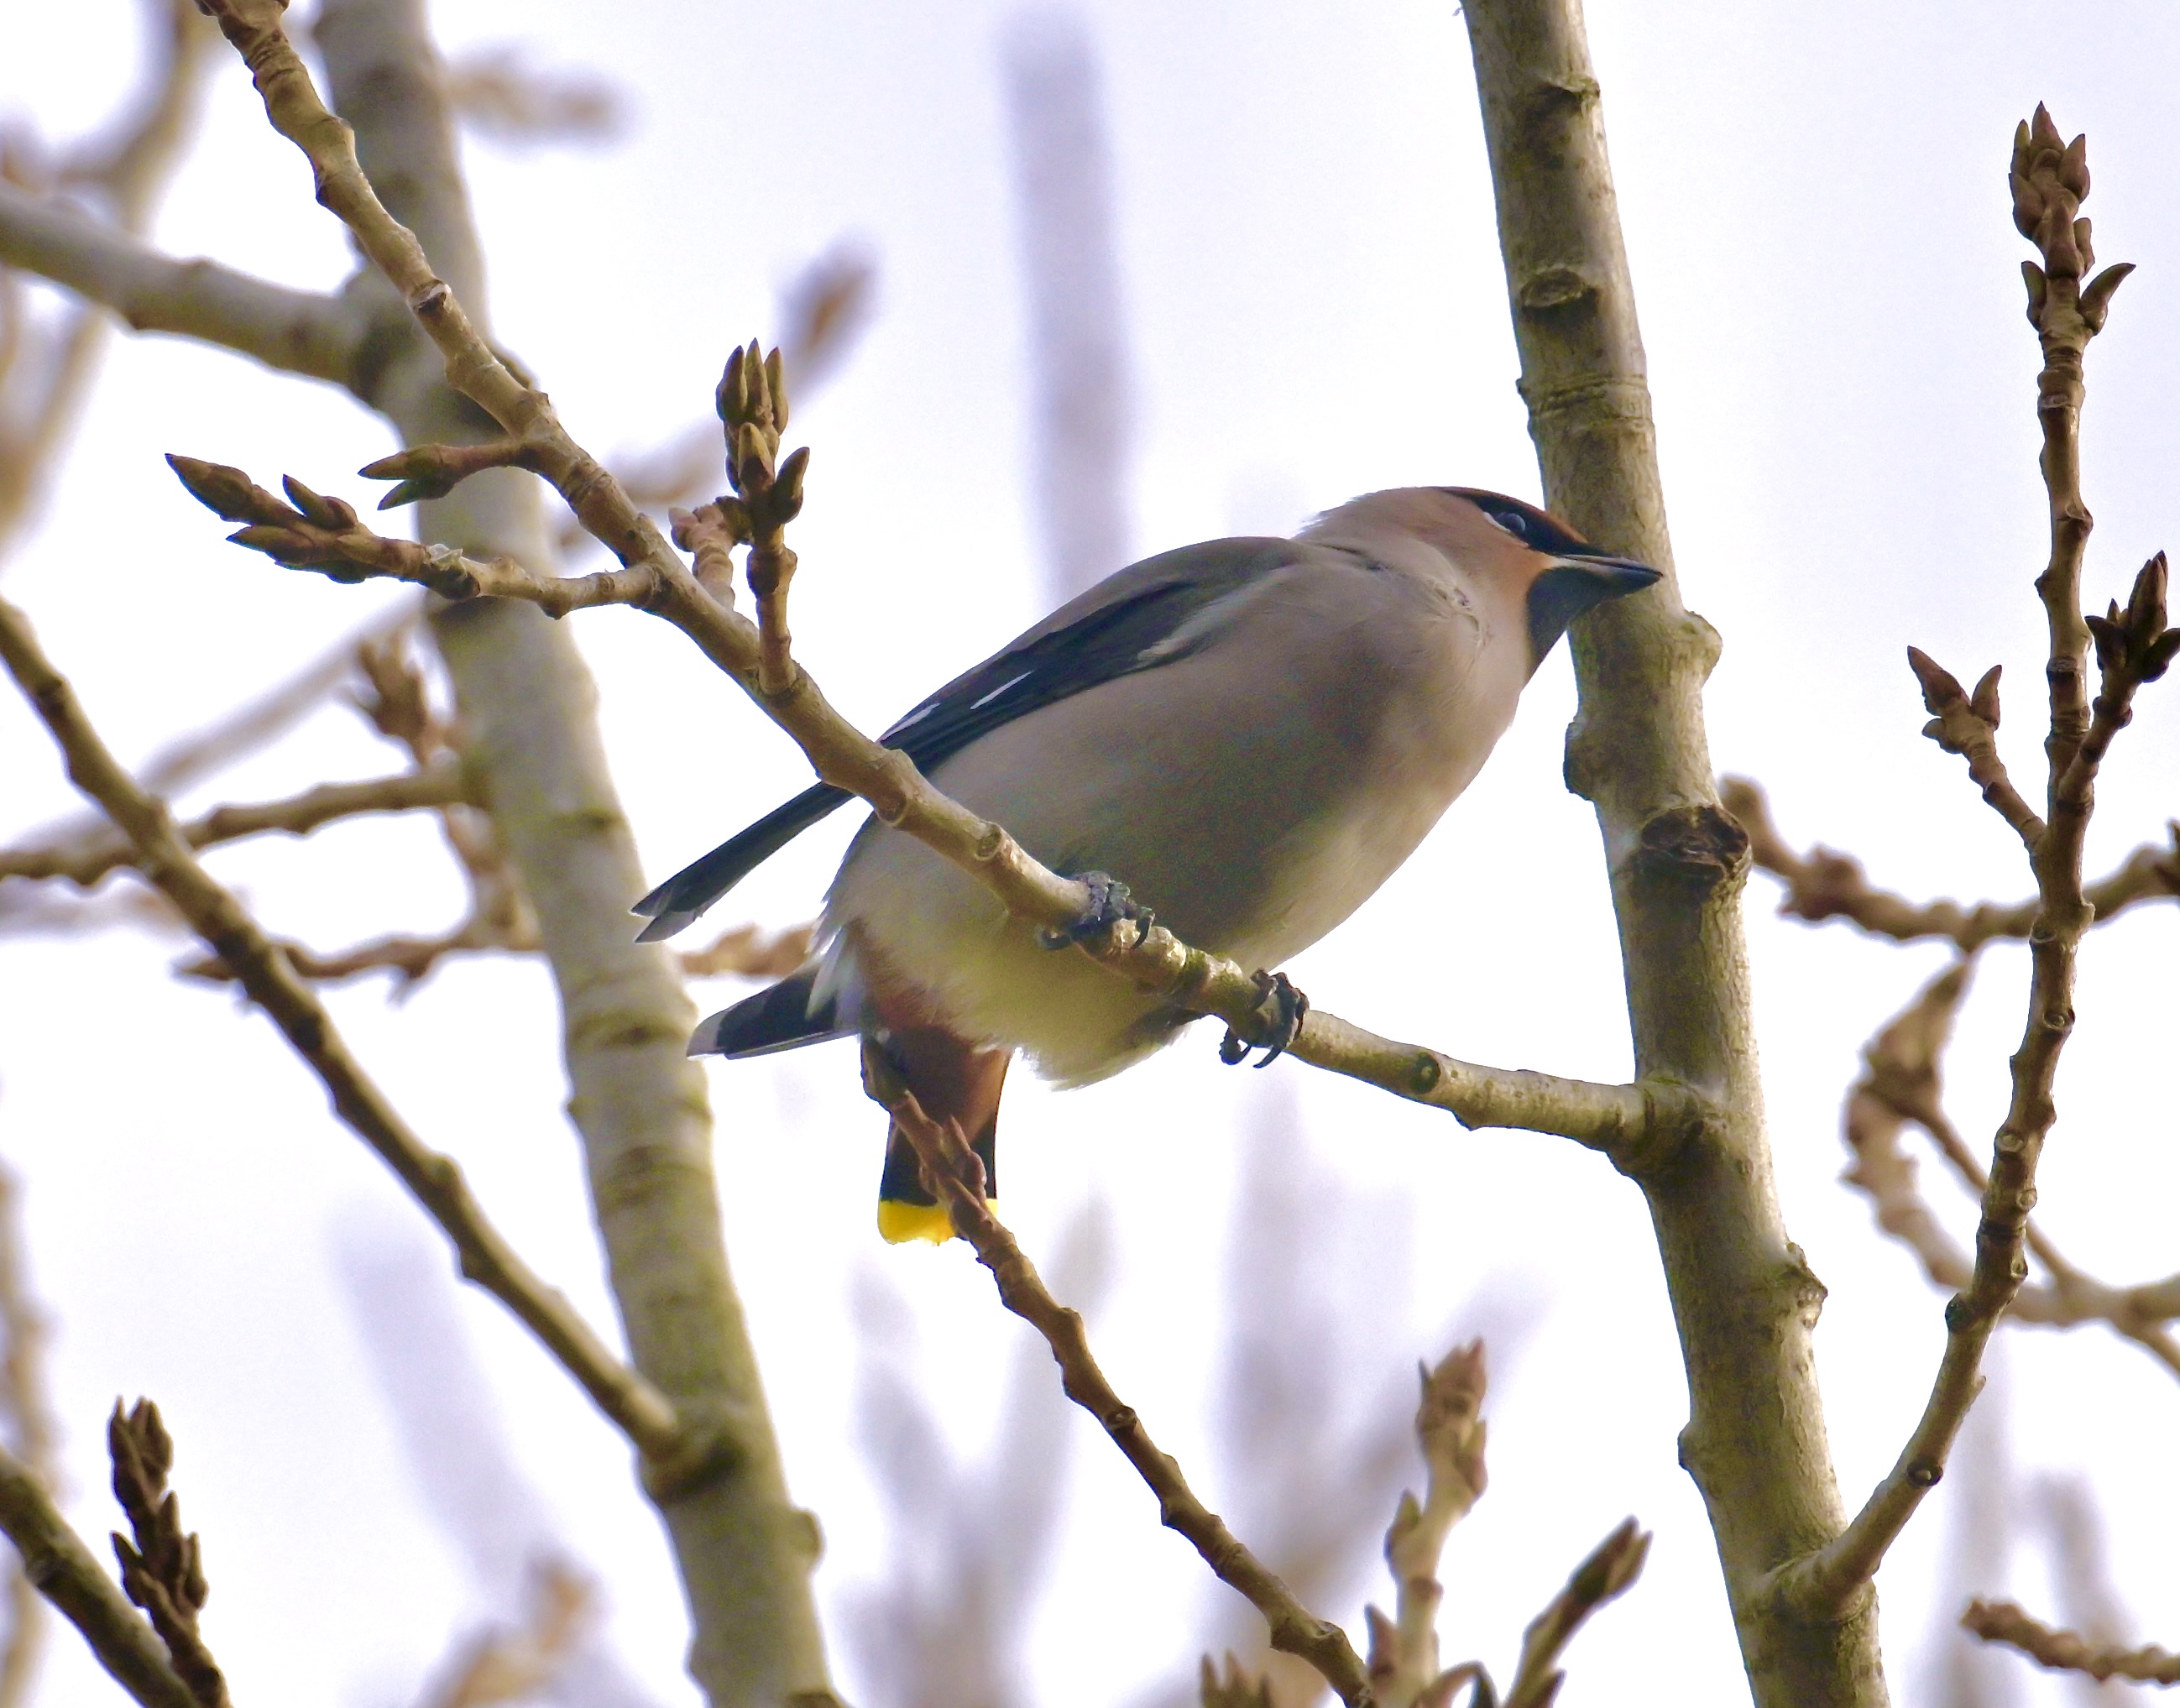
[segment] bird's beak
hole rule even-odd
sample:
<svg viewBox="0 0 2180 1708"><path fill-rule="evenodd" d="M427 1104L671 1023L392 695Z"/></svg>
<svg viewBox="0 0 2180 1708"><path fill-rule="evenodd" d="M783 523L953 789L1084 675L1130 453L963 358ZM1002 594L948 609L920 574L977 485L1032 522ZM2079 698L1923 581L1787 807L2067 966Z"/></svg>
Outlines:
<svg viewBox="0 0 2180 1708"><path fill-rule="evenodd" d="M1599 602L1645 589L1662 579L1662 571L1629 558L1598 555L1582 554L1561 557L1544 573L1547 575L1563 571L1587 578L1596 590L1596 598L1591 602Z"/></svg>
<svg viewBox="0 0 2180 1708"><path fill-rule="evenodd" d="M1602 554L1570 553L1554 557L1532 584L1528 601L1533 671L1576 618L1596 606L1651 586L1663 578L1660 570L1633 560Z"/></svg>

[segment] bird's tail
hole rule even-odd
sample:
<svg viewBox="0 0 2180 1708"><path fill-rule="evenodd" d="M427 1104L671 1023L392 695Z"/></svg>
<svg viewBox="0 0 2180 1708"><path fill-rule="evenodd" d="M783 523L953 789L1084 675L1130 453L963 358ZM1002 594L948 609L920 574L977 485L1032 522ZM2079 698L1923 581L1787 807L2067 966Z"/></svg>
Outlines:
<svg viewBox="0 0 2180 1708"><path fill-rule="evenodd" d="M852 797L845 791L822 783L803 792L673 876L635 904L632 911L651 920L638 934L638 942L662 941L683 930L753 870Z"/></svg>
<svg viewBox="0 0 2180 1708"><path fill-rule="evenodd" d="M746 1059L851 1035L858 1029L856 1015L845 1013L838 991L819 994L818 988L823 962L814 959L781 981L700 1022L686 1046L689 1056L718 1054L730 1059Z"/></svg>
<svg viewBox="0 0 2180 1708"><path fill-rule="evenodd" d="M885 1035L887 1051L920 1106L934 1121L957 1123L983 1167L987 1199L996 1199L996 1123L1010 1052L977 1049L939 1027L892 1028ZM916 1154L898 1127L889 1127L879 1193L878 1229L889 1244L922 1239L937 1244L952 1238L954 1232L947 1209L922 1183Z"/></svg>

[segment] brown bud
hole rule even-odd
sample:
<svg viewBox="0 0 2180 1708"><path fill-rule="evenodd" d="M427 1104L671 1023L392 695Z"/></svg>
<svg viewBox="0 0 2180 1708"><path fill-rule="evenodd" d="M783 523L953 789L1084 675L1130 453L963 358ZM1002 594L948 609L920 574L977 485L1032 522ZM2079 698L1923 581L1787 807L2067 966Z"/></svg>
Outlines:
<svg viewBox="0 0 2180 1708"><path fill-rule="evenodd" d="M354 508L340 499L323 497L292 475L283 475L282 483L289 500L304 517L317 526L333 531L341 531L356 526L358 519Z"/></svg>
<svg viewBox="0 0 2180 1708"><path fill-rule="evenodd" d="M2028 317L2031 325L2040 328L2042 316L2048 294L2047 278L2041 267L2034 261L2024 261L2022 264L2029 298Z"/></svg>
<svg viewBox="0 0 2180 1708"><path fill-rule="evenodd" d="M2097 274L2081 292L2078 305L2080 313L2092 332L2101 332L2107 319L2111 300L2118 286L2134 269L2133 263L2117 263Z"/></svg>
<svg viewBox="0 0 2180 1708"><path fill-rule="evenodd" d="M720 420L730 427L740 422L746 415L748 396L746 378L743 371L744 351L738 346L730 352L720 382L715 392L715 410Z"/></svg>
<svg viewBox="0 0 2180 1708"><path fill-rule="evenodd" d="M763 365L770 424L775 433L783 432L787 426L789 410L784 381L783 360L780 349L775 347L766 358Z"/></svg>
<svg viewBox="0 0 2180 1708"><path fill-rule="evenodd" d="M2076 136L2066 147L2058 170L2059 179L2078 202L2086 199L2090 189L2090 176L2086 162L2086 134Z"/></svg>
<svg viewBox="0 0 2180 1708"><path fill-rule="evenodd" d="M295 514L267 492L256 486L241 469L169 453L166 459L190 494L225 520L245 522L272 522L291 519Z"/></svg>
<svg viewBox="0 0 2180 1708"><path fill-rule="evenodd" d="M2001 720L1999 690L2001 667L1995 664L1979 680L1970 699L1970 709L1995 731L1999 728Z"/></svg>
<svg viewBox="0 0 2180 1708"><path fill-rule="evenodd" d="M1908 648L1908 659L1922 689L1926 709L1934 714L1941 714L1949 706L1966 698L1959 681L1917 647Z"/></svg>
<svg viewBox="0 0 2180 1708"><path fill-rule="evenodd" d="M773 486L772 510L774 524L779 526L794 519L799 513L803 503L803 486L810 454L808 447L801 447L793 451L780 464Z"/></svg>

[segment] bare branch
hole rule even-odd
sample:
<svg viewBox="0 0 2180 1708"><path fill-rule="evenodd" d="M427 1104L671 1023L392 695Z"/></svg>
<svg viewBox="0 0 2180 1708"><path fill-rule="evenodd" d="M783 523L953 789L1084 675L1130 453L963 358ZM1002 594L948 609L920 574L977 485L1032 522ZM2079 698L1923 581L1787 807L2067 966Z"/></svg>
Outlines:
<svg viewBox="0 0 2180 1708"><path fill-rule="evenodd" d="M1933 1282L1949 1290L1966 1289L1973 1281L1972 1260L1944 1230L1919 1191L1915 1163L1900 1147L1900 1133L1909 1123L1923 1128L1969 1189L1980 1195L1988 1189L1988 1174L1944 1111L1939 1066L1971 964L1964 959L1940 973L1864 1049L1865 1072L1849 1090L1844 1117L1845 1136L1855 1159L1842 1178L1870 1195L1880 1227L1913 1251ZM2086 1276L2065 1258L2033 1222L2026 1227L2026 1243L2050 1274L2048 1282L2023 1284L2007 1310L2012 1321L2061 1327L2100 1321L2139 1345L2180 1376L2180 1343L2161 1325L2180 1315L2180 1278L2117 1289Z"/></svg>
<svg viewBox="0 0 2180 1708"><path fill-rule="evenodd" d="M188 847L199 850L273 832L302 837L330 822L356 816L436 808L466 799L460 765L447 761L424 771L353 782L322 784L299 795L277 801L221 806L176 828ZM135 864L135 847L110 827L66 844L0 850L0 878L62 879L88 889L118 868Z"/></svg>
<svg viewBox="0 0 2180 1708"><path fill-rule="evenodd" d="M1366 1708L1375 1701L1366 1670L1339 1626L1311 1614L1192 1491L1173 1458L1156 1449L1137 1414L1114 1391L1090 1351L1080 1315L1054 1300L1010 1233L993 1214L984 1194L983 1168L956 1126L942 1126L928 1117L878 1045L866 1042L863 1057L865 1089L888 1112L917 1153L928 1186L946 1204L958 1235L967 1240L993 1276L1003 1304L1036 1328L1051 1348L1067 1396L1096 1418L1159 1500L1160 1523L1189 1540L1218 1577L1246 1597L1267 1618L1273 1647L1307 1660L1351 1708Z"/></svg>
<svg viewBox="0 0 2180 1708"><path fill-rule="evenodd" d="M2180 634L2166 627L2164 560L2154 558L2138 576L2124 613L2116 604L2095 633L2102 686L2091 708L2082 682L2090 630L2079 614L2081 556L2090 520L2079 489L2078 429L2084 351L2102 321L2112 276L2083 289L2078 275L2089 261L2088 222L2073 217L2089 186L2082 139L2067 146L2042 107L2017 133L2012 168L2018 223L2039 242L2045 266L2029 265L2032 314L2045 350L2038 409L2045 441L2041 461L2052 517L2052 556L2037 585L2045 606L2050 638L2051 733L2047 739L2048 824L2032 841L2040 906L2030 938L2032 982L2024 1038L2012 1060L2012 1098L1994 1145L1969 1284L1946 1305L1947 1343L1929 1400L1900 1457L1852 1522L1830 1543L1780 1568L1774 1579L1787 1606L1805 1617L1841 1617L1862 1593L1894 1540L1941 1475L1953 1440L1981 1385L1980 1359L1990 1336L2013 1302L2027 1274L2028 1226L2040 1154L2056 1116L2054 1086L2059 1058L2074 1024L2073 994L2078 946L2093 918L2083 889L2082 852L2097 770L2116 733L2128 720L2135 689L2161 675L2180 648ZM1976 697L1991 703L1974 716L1996 727L1996 684L1988 678Z"/></svg>
<svg viewBox="0 0 2180 1708"><path fill-rule="evenodd" d="M1950 900L1917 903L1869 884L1858 860L1821 845L1798 854L1777 830L1763 790L1751 779L1731 777L1720 779L1721 801L1749 832L1751 859L1756 866L1780 879L1785 886L1779 912L1814 923L1843 917L1871 935L1902 942L1935 938L1952 942L1966 954L1998 939L2025 940L2032 929L2039 903L2034 898L2009 904L1980 902L1970 908ZM2180 821L2169 827L2169 843L2139 846L2106 876L2084 887L2096 925L2100 926L2141 902L2180 896Z"/></svg>
<svg viewBox="0 0 2180 1708"><path fill-rule="evenodd" d="M1020 917L1062 930L1082 918L1085 892L1036 862L999 827L975 816L928 783L904 754L873 744L837 714L798 664L785 690L768 695L758 682L763 645L757 629L706 590L720 584L745 519L713 504L677 519L677 535L697 553L697 579L673 557L673 581L663 587L647 563L575 578L542 577L509 559L476 560L453 549L373 534L350 506L289 480L288 503L233 468L176 455L168 459L194 496L226 519L247 524L230 538L286 563L344 579L377 575L422 583L449 599L493 597L527 600L556 616L586 607L627 603L658 612L698 641L801 746L823 779L862 795L890 824L914 834L987 884ZM1654 1168L1703 1122L1708 1104L1693 1089L1666 1083L1615 1086L1469 1064L1435 1052L1384 1040L1313 1007L1288 1054L1455 1114L1467 1127L1506 1126L1559 1134L1605 1152L1626 1173ZM1136 985L1254 1036L1264 1024L1263 988L1233 962L1184 945L1163 926L1145 934L1126 920L1083 950ZM387 474L409 479L409 460L388 459Z"/></svg>
<svg viewBox="0 0 2180 1708"><path fill-rule="evenodd" d="M44 1349L50 1332L47 1318L32 1295L27 1278L20 1180L12 1169L0 1164L0 1331L5 1331L4 1354L0 1354L0 1402L11 1421L14 1446L27 1471L49 1488L54 1481L58 1428L51 1413L45 1378ZM0 1708L21 1708L27 1702L44 1641L46 1618L43 1601L20 1557L5 1562L8 1621L4 1653L0 1653Z"/></svg>
<svg viewBox="0 0 2180 1708"><path fill-rule="evenodd" d="M498 44L474 47L447 63L448 100L467 128L502 145L527 146L545 143L596 143L611 140L623 132L628 118L622 94L604 79L586 71L547 71L530 64L521 44Z"/></svg>
<svg viewBox="0 0 2180 1708"><path fill-rule="evenodd" d="M68 1526L44 1483L17 1457L0 1448L0 1524L21 1557L24 1573L80 1633L102 1667L144 1708L200 1708L195 1698L175 1672L157 1635L100 1566L86 1544Z"/></svg>
<svg viewBox="0 0 2180 1708"><path fill-rule="evenodd" d="M2180 1656L2155 1645L2131 1650L2091 1643L2073 1631L2045 1626L2013 1602L1973 1601L1961 1618L1963 1627L1983 1639L2014 1647L2048 1669L2082 1672L2099 1681L2118 1678L2164 1685L2180 1684Z"/></svg>
<svg viewBox="0 0 2180 1708"><path fill-rule="evenodd" d="M525 1623L512 1629L487 1629L468 1640L447 1684L431 1696L429 1708L487 1708L545 1696L587 1632L595 1615L596 1587L565 1562L548 1558L533 1566Z"/></svg>
<svg viewBox="0 0 2180 1708"><path fill-rule="evenodd" d="M752 923L728 930L704 949L685 952L679 958L685 977L732 976L757 979L781 978L798 969L809 956L815 927L805 924L768 934Z"/></svg>
<svg viewBox="0 0 2180 1708"><path fill-rule="evenodd" d="M170 258L140 240L60 203L44 201L0 181L0 263L36 273L113 311L135 331L184 335L251 358L277 370L345 386L350 382L368 327L363 313L343 298L280 287L206 261Z"/></svg>
<svg viewBox="0 0 2180 1708"><path fill-rule="evenodd" d="M501 1299L572 1374L599 1406L651 1459L672 1465L715 1446L690 1440L664 1395L620 1362L558 1293L548 1288L485 1217L454 1162L425 1146L350 1053L322 1004L233 896L208 876L181 838L163 805L139 788L113 758L82 711L70 688L42 653L27 622L13 605L0 600L0 656L65 755L71 781L107 810L138 849L136 865L236 974L239 980L324 1085L340 1118L383 1157L445 1232L460 1253L465 1274Z"/></svg>

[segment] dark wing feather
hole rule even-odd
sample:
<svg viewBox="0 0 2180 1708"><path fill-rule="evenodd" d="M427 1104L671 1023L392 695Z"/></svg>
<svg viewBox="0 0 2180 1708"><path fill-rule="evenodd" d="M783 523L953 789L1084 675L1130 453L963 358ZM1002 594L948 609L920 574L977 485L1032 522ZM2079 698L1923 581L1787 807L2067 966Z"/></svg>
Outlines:
<svg viewBox="0 0 2180 1708"><path fill-rule="evenodd" d="M1214 602L1291 560L1298 547L1289 541L1236 538L1148 558L1107 579L923 701L881 736L882 744L906 752L926 774L991 730L1098 684L1187 656L1194 645L1168 645L1189 620ZM757 866L851 798L848 793L822 783L802 793L670 878L637 903L633 911L652 918L640 940L659 941L685 927Z"/></svg>

